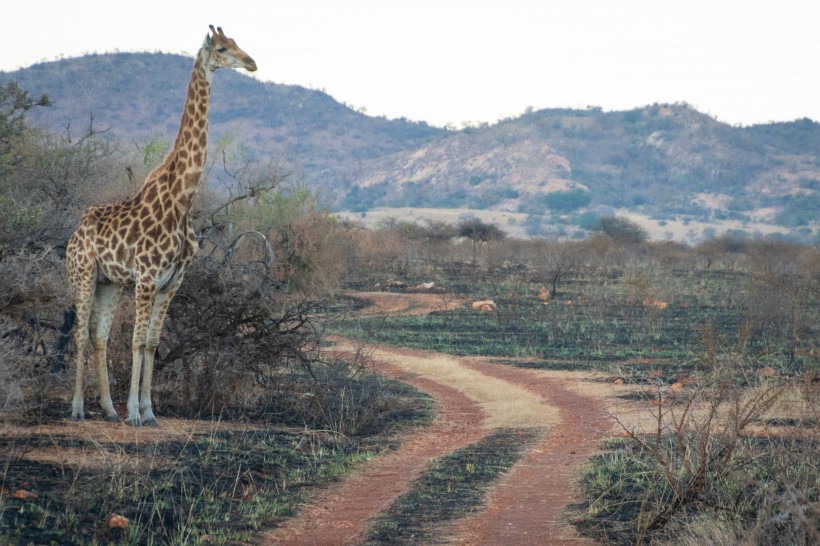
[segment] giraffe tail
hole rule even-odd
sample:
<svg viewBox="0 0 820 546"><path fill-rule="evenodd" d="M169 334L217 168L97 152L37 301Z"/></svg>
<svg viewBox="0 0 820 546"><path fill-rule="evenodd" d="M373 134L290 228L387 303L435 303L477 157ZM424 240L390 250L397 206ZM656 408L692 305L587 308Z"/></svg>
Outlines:
<svg viewBox="0 0 820 546"><path fill-rule="evenodd" d="M59 336L57 342L53 359L52 370L52 374L56 375L64 369L65 363L65 354L70 341L70 335L73 328L76 317L76 307L73 306L63 312L63 321L59 329Z"/></svg>

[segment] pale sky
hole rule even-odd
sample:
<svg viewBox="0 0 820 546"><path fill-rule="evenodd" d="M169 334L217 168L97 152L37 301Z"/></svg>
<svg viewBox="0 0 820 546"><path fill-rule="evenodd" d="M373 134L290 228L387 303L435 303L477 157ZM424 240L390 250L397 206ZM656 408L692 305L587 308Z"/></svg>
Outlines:
<svg viewBox="0 0 820 546"><path fill-rule="evenodd" d="M27 2L4 0L0 46L0 70L13 70L42 61L94 52L149 51L195 54L211 23L221 27L258 62L260 80L323 89L340 102L389 118L403 117L436 125L489 122L522 114L525 109L598 106L606 110L622 110L658 103L683 101L726 122L743 125L808 117L820 122L820 2L813 0L272 0L257 1L169 0L43 0Z"/></svg>

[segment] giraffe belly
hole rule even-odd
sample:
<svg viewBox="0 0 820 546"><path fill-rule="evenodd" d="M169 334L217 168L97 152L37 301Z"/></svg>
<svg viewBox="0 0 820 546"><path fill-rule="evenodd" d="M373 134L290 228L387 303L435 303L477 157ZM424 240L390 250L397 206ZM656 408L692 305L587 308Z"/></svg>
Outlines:
<svg viewBox="0 0 820 546"><path fill-rule="evenodd" d="M97 265L97 282L105 284L113 283L120 285L125 285L134 284L135 280L135 272L131 269L127 268L120 264L114 264L102 263L98 260Z"/></svg>

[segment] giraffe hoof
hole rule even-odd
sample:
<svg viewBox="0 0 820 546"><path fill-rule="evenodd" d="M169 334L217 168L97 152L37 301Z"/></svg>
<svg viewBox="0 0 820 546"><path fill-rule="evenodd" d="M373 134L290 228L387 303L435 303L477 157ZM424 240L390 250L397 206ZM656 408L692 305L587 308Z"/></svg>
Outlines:
<svg viewBox="0 0 820 546"><path fill-rule="evenodd" d="M142 423L143 426L151 427L155 428L159 426L156 420L152 418L152 419L143 420Z"/></svg>
<svg viewBox="0 0 820 546"><path fill-rule="evenodd" d="M126 424L134 427L138 427L141 426L141 422L139 418L138 417L136 418L129 418L125 420Z"/></svg>
<svg viewBox="0 0 820 546"><path fill-rule="evenodd" d="M84 421L84 415L82 414L72 414L71 419L74 421Z"/></svg>
<svg viewBox="0 0 820 546"><path fill-rule="evenodd" d="M116 423L119 422L119 418L117 414L113 414L115 415L107 415L105 418L105 420L112 423Z"/></svg>

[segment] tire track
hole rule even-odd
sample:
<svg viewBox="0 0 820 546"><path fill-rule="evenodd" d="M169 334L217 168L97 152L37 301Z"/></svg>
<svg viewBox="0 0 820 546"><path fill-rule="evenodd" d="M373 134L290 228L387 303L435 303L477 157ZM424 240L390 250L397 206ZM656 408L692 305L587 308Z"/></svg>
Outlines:
<svg viewBox="0 0 820 546"><path fill-rule="evenodd" d="M528 400L528 413L511 419L519 427L525 418L545 431L542 438L494 487L483 510L442 530L442 539L454 544L476 545L531 544L595 544L590 540L579 537L573 528L562 523L561 516L567 505L576 499L575 472L594 453L601 441L612 434L612 422L605 402L601 397L577 392L572 386L578 379L535 370L520 369L481 358L459 358L411 349L381 348L374 355L382 363L378 371L389 377L408 383L432 396L438 413L433 424L405 441L397 451L364 464L356 472L321 490L301 512L264 536L263 545L339 545L361 543L373 518L386 509L433 460L481 439L496 426L509 426L509 418L501 418L502 413L517 412L516 406L501 398ZM401 298L382 298L381 303L389 302L393 312L420 311L429 301L414 301L405 295ZM484 388L465 385L454 371L469 372ZM502 397L496 393L500 390L510 391Z"/></svg>
<svg viewBox="0 0 820 546"><path fill-rule="evenodd" d="M321 490L297 516L288 520L280 527L266 534L261 543L269 545L339 545L354 544L361 540L370 519L386 509L427 466L433 460L479 439L488 432L481 424L487 417L480 405L456 390L411 373L390 363L383 363L379 371L392 378L408 383L432 396L436 402L437 414L433 424L404 442L397 451L364 464L359 470L341 481Z"/></svg>

